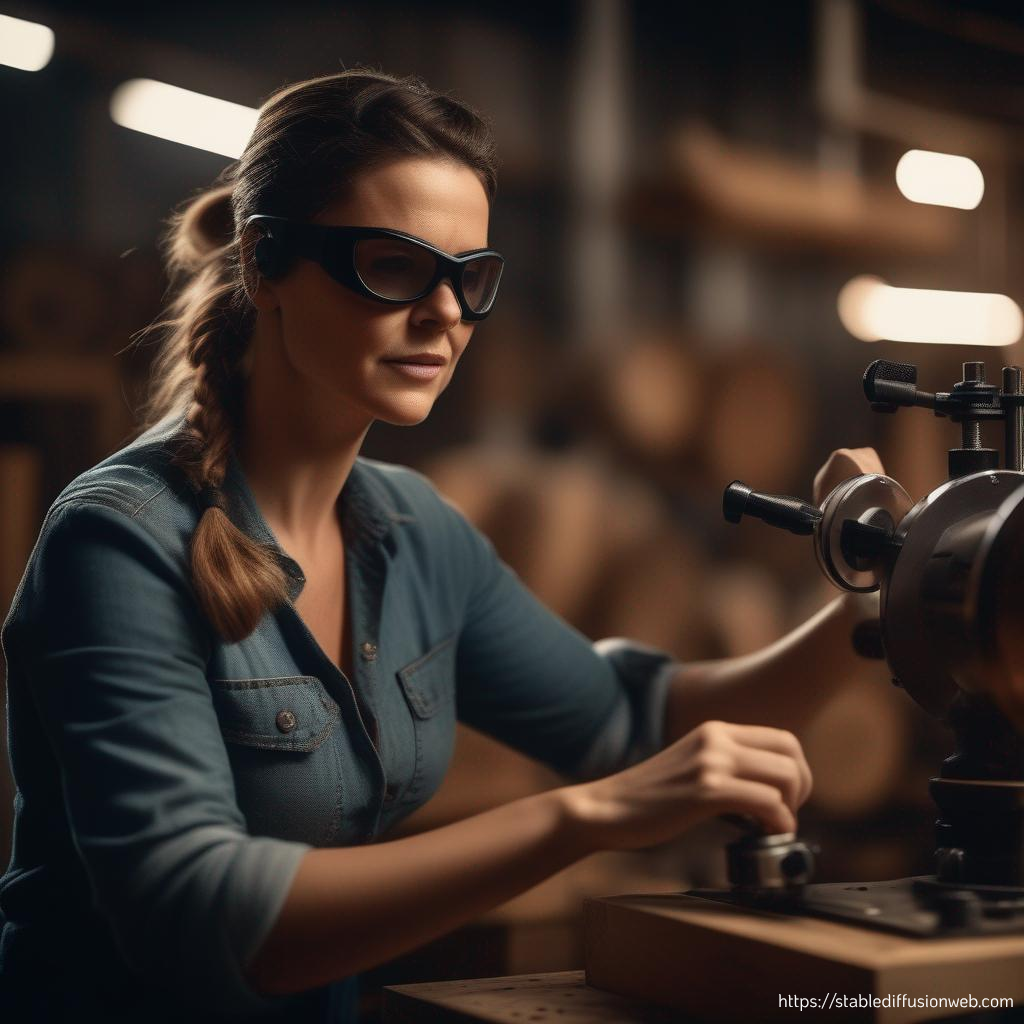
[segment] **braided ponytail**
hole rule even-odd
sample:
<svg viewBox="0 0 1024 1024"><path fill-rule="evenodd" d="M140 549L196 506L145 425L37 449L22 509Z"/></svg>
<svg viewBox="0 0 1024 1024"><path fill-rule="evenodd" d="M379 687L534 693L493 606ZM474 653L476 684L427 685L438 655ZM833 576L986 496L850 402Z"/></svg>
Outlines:
<svg viewBox="0 0 1024 1024"><path fill-rule="evenodd" d="M271 548L254 541L231 522L222 490L229 452L241 418L244 380L241 371L255 314L241 286L232 212L233 183L227 182L209 189L172 214L164 241L165 260L173 281L186 280L171 307L173 329L153 365L153 388L146 407L145 423L156 423L168 409L187 413L186 424L170 458L193 485L201 515L192 538L190 557L193 586L200 607L217 632L228 642L236 642L251 633L266 610L278 606L287 599L287 580Z"/></svg>
<svg viewBox="0 0 1024 1024"><path fill-rule="evenodd" d="M142 409L143 430L172 412L186 415L186 423L171 460L184 473L196 491L200 517L191 544L191 573L199 605L217 632L230 643L251 634L264 614L288 600L288 580L271 547L252 540L231 521L221 491L230 452L241 428L245 402L245 362L257 312L246 291L244 271L251 268L252 237L240 233L247 218L257 212L308 220L339 196L355 174L398 156L442 156L462 161L477 172L491 200L496 188L496 161L490 125L470 107L434 91L415 77L398 78L372 69L356 68L284 87L263 104L255 130L240 160L228 166L208 189L190 198L168 218L161 248L175 294L164 317L137 334L137 342L156 330L164 333L152 370L150 392Z"/></svg>

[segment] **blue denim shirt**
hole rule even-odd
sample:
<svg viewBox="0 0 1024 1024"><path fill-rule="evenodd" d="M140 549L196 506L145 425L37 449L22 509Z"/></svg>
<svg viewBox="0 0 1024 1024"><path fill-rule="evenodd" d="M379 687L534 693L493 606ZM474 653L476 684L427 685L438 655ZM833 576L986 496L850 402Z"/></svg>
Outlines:
<svg viewBox="0 0 1024 1024"><path fill-rule="evenodd" d="M264 519L232 450L224 485L232 520L251 537L270 546L290 579L290 599L239 643L223 643L200 613L190 582L188 546L199 514L190 488L170 460L166 442L185 422L172 414L68 484L49 509L0 635L7 675L8 742L16 790L13 852L0 886L0 1011L16 1005L32 1020L169 1020L354 1021L355 977L296 995L264 996L248 986L242 971L273 925L302 857L312 848L368 843L426 802L443 781L459 719L579 781L621 769L661 749L665 693L677 665L666 652L619 637L592 642L537 600L484 536L415 469L358 456L340 495L354 672L350 680L326 656L293 605L304 584L303 568L280 547Z"/></svg>

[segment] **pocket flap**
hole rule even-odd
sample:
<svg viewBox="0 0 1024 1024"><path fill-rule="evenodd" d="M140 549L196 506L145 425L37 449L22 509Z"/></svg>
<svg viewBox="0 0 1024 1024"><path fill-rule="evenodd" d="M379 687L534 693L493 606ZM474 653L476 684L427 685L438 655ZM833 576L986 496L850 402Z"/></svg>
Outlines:
<svg viewBox="0 0 1024 1024"><path fill-rule="evenodd" d="M457 632L453 632L415 660L396 671L410 708L420 719L431 718L442 705L452 697L454 690L455 661Z"/></svg>
<svg viewBox="0 0 1024 1024"><path fill-rule="evenodd" d="M225 741L266 749L303 752L314 750L325 740L340 717L337 707L327 694L318 677L295 676L254 679L211 679L213 699Z"/></svg>

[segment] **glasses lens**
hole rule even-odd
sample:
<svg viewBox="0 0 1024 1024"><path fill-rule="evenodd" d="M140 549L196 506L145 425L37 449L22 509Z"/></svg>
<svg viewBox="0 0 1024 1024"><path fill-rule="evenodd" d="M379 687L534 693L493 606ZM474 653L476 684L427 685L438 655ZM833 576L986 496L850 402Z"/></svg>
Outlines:
<svg viewBox="0 0 1024 1024"><path fill-rule="evenodd" d="M371 238L357 241L355 251L355 267L363 283L375 293L385 298L400 300L411 299L421 294L429 283L435 271L435 258L429 251L399 239Z"/></svg>
<svg viewBox="0 0 1024 1024"><path fill-rule="evenodd" d="M474 313L484 312L491 305L496 292L502 269L502 261L494 256L485 256L466 264L463 272L462 285L467 304Z"/></svg>

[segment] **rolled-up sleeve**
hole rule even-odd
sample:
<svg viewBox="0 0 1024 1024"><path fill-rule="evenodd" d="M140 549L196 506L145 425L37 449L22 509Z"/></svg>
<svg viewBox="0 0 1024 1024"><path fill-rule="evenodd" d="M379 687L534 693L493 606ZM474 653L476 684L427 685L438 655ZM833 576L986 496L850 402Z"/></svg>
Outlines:
<svg viewBox="0 0 1024 1024"><path fill-rule="evenodd" d="M45 521L20 595L28 625L5 652L25 673L37 712L58 763L70 834L89 878L94 904L108 918L124 960L144 979L205 1011L256 1013L278 1008L292 996L263 996L247 985L242 969L273 925L308 844L250 835L235 798L233 777L205 674L211 639L181 567L135 517L99 502L77 499L57 507Z"/></svg>
<svg viewBox="0 0 1024 1024"><path fill-rule="evenodd" d="M454 557L462 570L465 604L457 655L457 707L460 720L543 762L569 778L581 781L616 772L657 752L663 746L665 707L670 680L681 665L668 652L621 636L592 641L541 602L497 552L492 542L442 495L454 537Z"/></svg>

